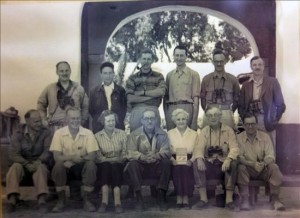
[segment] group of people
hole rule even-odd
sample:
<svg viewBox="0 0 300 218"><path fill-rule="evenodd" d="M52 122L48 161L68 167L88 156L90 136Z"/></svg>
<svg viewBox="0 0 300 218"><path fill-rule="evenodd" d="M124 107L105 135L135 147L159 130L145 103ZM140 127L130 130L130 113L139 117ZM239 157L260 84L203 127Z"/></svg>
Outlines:
<svg viewBox="0 0 300 218"><path fill-rule="evenodd" d="M154 54L148 48L142 51L139 59L141 66L138 72L129 76L125 88L115 83L114 64L105 61L100 67L101 83L92 89L88 97L82 86L70 80L71 68L67 62L59 62L56 66L56 71L59 78L58 82L48 85L38 99L37 109L29 110L25 115L25 124L12 136L9 156L12 162L6 177L8 203L12 211L19 203L19 184L26 174L31 174L36 191L39 208L45 210L48 191L47 181L51 177L54 182L59 199L51 212L62 212L66 205L66 194L65 187L70 179L81 180L83 193L84 209L90 212L97 211L101 213L106 212L109 201L109 187L113 190L115 211L120 214L124 210L121 203L121 187L125 179L136 196L136 210L141 211L145 210L141 187L145 178L157 179L155 190L161 211L167 210L167 192L170 180L173 180L176 196L176 208L190 208L189 198L193 195L195 186L199 191L200 199L192 208L199 209L208 206L207 179L224 180L225 208L234 209L233 194L237 184L242 201L239 207L243 210L249 210L249 179L262 179L270 184L271 203L274 209L283 210L284 206L279 200L279 192L282 176L275 162L274 139L274 130L285 109L285 105L278 80L264 75L264 60L257 56L251 59L250 64L253 71L253 77L243 84L241 90L237 78L225 71L226 56L221 49L213 52L214 71L203 78L200 87L200 75L186 65L188 50L180 45L174 48L174 57L177 67L166 76L166 81L162 74L153 70L151 66L154 61ZM245 131L237 135L234 130L233 112L237 109L243 122ZM101 186L102 200L97 210L91 199L91 195L96 185ZM205 113L203 129L197 134L197 122L200 104ZM158 108L163 100L167 132L160 127L161 120ZM130 134L126 135L124 122L126 114L130 114L129 118ZM89 114L92 118L92 131L87 128Z"/></svg>

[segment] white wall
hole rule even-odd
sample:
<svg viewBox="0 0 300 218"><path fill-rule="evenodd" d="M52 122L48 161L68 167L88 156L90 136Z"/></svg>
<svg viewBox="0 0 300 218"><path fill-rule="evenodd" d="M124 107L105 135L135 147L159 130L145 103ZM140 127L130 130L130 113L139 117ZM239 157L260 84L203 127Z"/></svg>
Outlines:
<svg viewBox="0 0 300 218"><path fill-rule="evenodd" d="M71 1L72 2L48 2L44 3L36 2L27 2L1 3L1 112L10 106L14 106L19 110L22 117L27 110L31 108L35 108L37 99L43 88L48 84L57 80L55 72L55 65L58 61L65 60L70 62L72 69L72 74L71 78L76 81L80 82L80 45L81 15L83 3ZM277 75L282 87L287 106L287 110L283 117L281 122L286 123L300 123L300 95L299 91L300 79L300 35L299 31L300 21L300 2L294 1L277 1Z"/></svg>

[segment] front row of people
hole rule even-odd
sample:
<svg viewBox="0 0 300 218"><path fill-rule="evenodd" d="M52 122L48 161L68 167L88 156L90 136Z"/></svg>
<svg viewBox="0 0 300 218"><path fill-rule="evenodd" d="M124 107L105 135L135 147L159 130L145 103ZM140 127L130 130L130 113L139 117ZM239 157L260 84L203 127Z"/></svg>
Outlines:
<svg viewBox="0 0 300 218"><path fill-rule="evenodd" d="M22 129L13 136L11 141L10 158L13 162L7 174L7 195L10 209L14 210L19 201L19 183L26 174L31 173L37 192L39 210L46 211L46 199L48 192L47 181L52 167L52 179L55 184L58 195L58 200L51 212L60 212L65 208L66 200L65 188L68 179L80 179L83 187L84 210L92 212L97 210L91 200L91 194L96 183L101 183L102 201L97 211L101 213L106 212L109 199L109 186L113 191L115 210L118 214L123 212L120 197L120 188L123 183L123 177L128 179L128 183L134 188L136 199L136 210L141 211L145 210L141 189L143 179L156 179L159 205L162 211L167 210L166 194L171 176L173 181L177 198L176 208L190 208L189 199L193 194L194 186L199 189L200 200L194 205L192 209L201 209L208 205L206 181L212 179L224 180L224 185L226 192L225 208L234 209L233 196L235 187L237 183L242 200L240 206L242 210L250 210L248 186L250 179L262 179L270 184L271 203L274 209L283 210L284 206L279 200L279 188L283 177L275 163L274 152L270 137L265 133L256 129L257 120L254 116L244 117L244 123L245 131L237 136L231 128L220 122L222 114L219 108L209 106L205 112L210 124L201 130L200 136L187 126L189 115L184 109L176 109L172 114L172 119L176 127L167 133L157 126L158 118L155 111L146 108L141 121L142 126L131 133L128 137L123 130L116 129L117 116L112 111L103 111L98 121L104 126L103 130L95 134L81 126L81 115L79 109L71 108L67 110L67 126L57 130L52 139L51 132L43 128L39 112L35 110L28 111L25 115L26 123ZM52 153L56 164L51 163Z"/></svg>

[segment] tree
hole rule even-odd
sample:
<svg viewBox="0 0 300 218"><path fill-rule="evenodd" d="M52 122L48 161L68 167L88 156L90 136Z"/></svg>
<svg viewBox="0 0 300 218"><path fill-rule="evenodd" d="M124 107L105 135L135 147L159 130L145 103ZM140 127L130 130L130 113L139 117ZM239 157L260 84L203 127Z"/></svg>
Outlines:
<svg viewBox="0 0 300 218"><path fill-rule="evenodd" d="M216 45L221 45L224 50L229 54L229 60L234 61L239 60L251 53L251 48L247 39L234 27L224 21L220 22L211 22L208 15L194 12L182 11L163 11L149 14L139 17L131 21L118 30L108 43L106 51L106 55L110 61L118 61L122 54L126 52L128 57L127 61L132 62L136 62L140 51L145 47L150 48L161 62L172 62L172 53L175 46L179 44L185 45L188 49L188 62L209 62L212 58L211 54Z"/></svg>

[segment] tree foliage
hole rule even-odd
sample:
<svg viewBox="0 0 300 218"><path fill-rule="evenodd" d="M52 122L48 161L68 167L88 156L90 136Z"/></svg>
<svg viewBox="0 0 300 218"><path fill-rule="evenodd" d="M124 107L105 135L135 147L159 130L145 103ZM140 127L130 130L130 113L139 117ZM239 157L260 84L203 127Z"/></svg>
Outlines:
<svg viewBox="0 0 300 218"><path fill-rule="evenodd" d="M119 29L109 42L106 51L106 55L110 61L118 61L122 54L127 53L127 61L132 62L136 62L139 56L139 52L145 47L150 48L161 62L172 62L172 53L175 46L180 44L185 45L188 49L188 62L207 62L211 61L213 49L217 46L222 47L229 54L229 60L234 61L239 60L251 53L251 48L248 41L236 28L225 22L220 22L217 24L211 21L207 15L199 13L184 11L166 11L153 13L139 17L129 22Z"/></svg>

